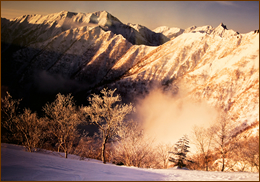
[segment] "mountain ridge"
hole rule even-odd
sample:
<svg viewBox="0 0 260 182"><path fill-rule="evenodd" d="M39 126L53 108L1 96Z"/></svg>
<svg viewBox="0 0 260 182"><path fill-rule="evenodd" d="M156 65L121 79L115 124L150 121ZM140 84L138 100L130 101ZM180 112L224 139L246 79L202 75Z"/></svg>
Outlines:
<svg viewBox="0 0 260 182"><path fill-rule="evenodd" d="M124 102L135 102L139 98L147 96L151 90L158 87L166 93L173 95L180 93L184 89L186 93L185 98L190 98L198 101L205 100L209 105L227 110L233 118L232 121L243 128L259 120L259 33L253 31L246 34L240 34L227 28L222 22L215 28L209 25L199 27L193 26L186 29L159 27L153 31L142 25L128 23L124 24L117 18L105 11L100 11L92 13L76 13L65 11L61 12L47 15L27 15L9 20L1 18L2 54L2 84L8 87L10 91L18 97L24 97L29 107L39 100L39 104L46 101L38 97L42 95L53 95L59 92L67 93L72 92L83 103L87 102L86 98L89 94L97 92L104 87L117 88Z"/></svg>

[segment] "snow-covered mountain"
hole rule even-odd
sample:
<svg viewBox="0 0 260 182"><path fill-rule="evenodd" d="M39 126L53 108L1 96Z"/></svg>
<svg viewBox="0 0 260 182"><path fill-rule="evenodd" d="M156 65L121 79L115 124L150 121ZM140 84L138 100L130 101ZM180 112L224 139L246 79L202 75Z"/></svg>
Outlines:
<svg viewBox="0 0 260 182"><path fill-rule="evenodd" d="M157 33L161 33L170 39L174 37L174 38L182 34L185 30L183 29L174 27L170 28L166 26L159 26L161 27L157 27L156 29L152 30Z"/></svg>
<svg viewBox="0 0 260 182"><path fill-rule="evenodd" d="M124 87L124 82L129 83L134 83L138 86L138 82L146 83L146 85L151 85L151 83L159 82L169 92L176 93L181 89L188 93L186 97L198 100L206 100L210 105L220 107L226 110L230 113L238 131L249 126L259 122L259 34L252 32L245 34L238 34L232 30L228 30L221 24L213 29L203 27L196 28L192 31L188 33L184 33L153 50L134 65L125 73L124 78L116 83L119 88ZM135 92L127 91L129 87L125 89L130 97L140 94L144 92L149 92L149 88L145 90L141 85L139 91L135 86ZM256 130L259 125L255 125Z"/></svg>
<svg viewBox="0 0 260 182"><path fill-rule="evenodd" d="M189 27L185 29L178 28L174 27L170 28L166 26L157 27L157 28L153 30L153 31L157 33L161 33L170 39L173 38L174 38L184 33L194 33L198 32L203 33L218 35L222 37L225 36L223 37L228 36L226 37L232 36L239 35L239 33L234 31L235 30L228 30L226 26L222 23L216 28L211 27L213 26L208 25L200 27L194 26Z"/></svg>
<svg viewBox="0 0 260 182"><path fill-rule="evenodd" d="M145 32L143 32L144 26L141 30L131 26L124 24L114 16L105 11L101 11L92 13L77 13L65 11L60 11L62 12L46 15L26 15L12 19L11 22L3 18L1 26L3 32L2 35L10 35L8 36L3 36L2 41L9 43L17 43L23 46L27 44L36 42L40 42L44 41L65 31L71 29L85 26L90 27L98 27L106 31L110 31L116 34L120 34L133 44L141 44L153 46L157 46L163 44L169 39L160 33L156 33L146 28Z"/></svg>
<svg viewBox="0 0 260 182"><path fill-rule="evenodd" d="M40 15L27 15L9 20L2 18L1 26L2 30L2 85L8 86L10 91L16 92L30 100L28 103L34 103L38 99L39 94L54 94L58 92L71 92L75 95L82 95L84 100L89 93L97 91L106 86L111 88L116 87L125 102L135 102L136 98L145 97L153 88L158 87L173 95L185 91L185 98L191 98L199 101L203 100L212 106L221 107L230 113L238 131L252 125L259 127L255 123L259 122L259 34L253 31L246 34L240 34L232 30L228 30L226 25L221 23L218 27L207 26L199 27L193 26L186 29L160 27L152 31L142 25L132 24L124 24L118 19L105 11L85 14L63 11L59 13L44 16Z"/></svg>

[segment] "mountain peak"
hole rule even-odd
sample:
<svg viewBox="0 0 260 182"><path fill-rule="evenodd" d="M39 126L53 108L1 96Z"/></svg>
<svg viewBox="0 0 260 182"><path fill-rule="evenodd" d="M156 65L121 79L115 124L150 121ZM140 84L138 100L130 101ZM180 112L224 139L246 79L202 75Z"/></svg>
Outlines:
<svg viewBox="0 0 260 182"><path fill-rule="evenodd" d="M103 27L110 26L120 23L121 23L121 21L108 12L104 10L103 11L99 11L92 13L92 15L97 16L98 20L98 24Z"/></svg>
<svg viewBox="0 0 260 182"><path fill-rule="evenodd" d="M106 17L107 18L114 17L112 14L105 10L100 10L102 11L97 11L90 14L96 15L98 17Z"/></svg>
<svg viewBox="0 0 260 182"><path fill-rule="evenodd" d="M196 29L198 27L194 25L190 27L186 29L185 29L184 33L186 33L191 32L191 31Z"/></svg>
<svg viewBox="0 0 260 182"><path fill-rule="evenodd" d="M109 11L103 10L99 12L102 14L112 15L110 14L112 13L107 12Z"/></svg>
<svg viewBox="0 0 260 182"><path fill-rule="evenodd" d="M218 27L221 27L225 29L226 30L228 30L227 26L222 23L220 23Z"/></svg>
<svg viewBox="0 0 260 182"><path fill-rule="evenodd" d="M64 10L59 13L61 15L66 15L64 16L71 18L73 16L79 14L75 12L66 11L68 10Z"/></svg>

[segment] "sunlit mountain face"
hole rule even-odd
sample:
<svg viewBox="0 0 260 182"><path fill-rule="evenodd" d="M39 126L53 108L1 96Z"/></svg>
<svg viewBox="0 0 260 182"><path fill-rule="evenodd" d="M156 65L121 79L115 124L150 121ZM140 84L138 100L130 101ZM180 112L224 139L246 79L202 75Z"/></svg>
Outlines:
<svg viewBox="0 0 260 182"><path fill-rule="evenodd" d="M40 112L43 105L48 101L52 101L57 93L73 93L77 104L88 104L87 99L91 93L98 93L103 87L117 88L117 93L121 95L123 102L139 104L144 108L148 105L165 105L164 98L155 98L153 103L147 102L146 106L140 104L140 100L156 95L155 91L168 97L174 101L180 99L184 103L203 103L208 107L217 107L227 111L231 116L235 130L240 131L254 124L252 131L259 126L259 108L259 31L252 31L245 34L240 34L222 23L216 28L209 25L198 27L194 26L186 29L162 27L150 30L144 26L135 24L124 24L117 18L105 11L96 12L86 14L63 11L58 13L46 15L26 15L10 20L1 18L2 88L6 89L16 98L23 98L23 105ZM144 110L147 116L156 112ZM208 110L202 110L204 114ZM188 111L181 114L186 115Z"/></svg>

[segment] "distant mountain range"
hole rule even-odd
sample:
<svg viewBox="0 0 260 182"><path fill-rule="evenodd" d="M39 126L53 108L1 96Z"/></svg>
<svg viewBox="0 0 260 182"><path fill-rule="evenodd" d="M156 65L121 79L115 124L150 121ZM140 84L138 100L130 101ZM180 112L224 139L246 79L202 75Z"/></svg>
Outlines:
<svg viewBox="0 0 260 182"><path fill-rule="evenodd" d="M1 18L2 87L6 88L17 97L23 97L26 106L40 110L41 106L49 99L59 92L73 94L79 103L86 103L90 93L97 92L104 87L117 88L122 97L124 102L135 102L137 97L144 97L155 87L173 95L179 93L183 87L187 93L185 97L197 100L204 100L210 105L220 107L228 111L239 129L245 129L259 121L259 31L253 31L242 35L235 31L227 29L227 26L221 23L218 27L207 26L199 27L193 26L187 29L159 27L154 30L150 30L144 26L136 24L124 24L117 18L105 11L90 13L75 13L63 11L58 13L46 15L26 15L9 20Z"/></svg>

